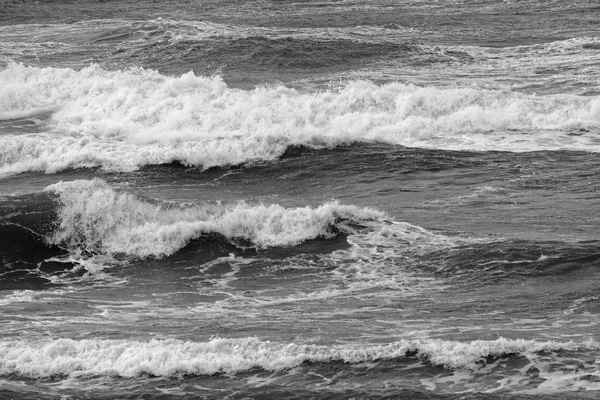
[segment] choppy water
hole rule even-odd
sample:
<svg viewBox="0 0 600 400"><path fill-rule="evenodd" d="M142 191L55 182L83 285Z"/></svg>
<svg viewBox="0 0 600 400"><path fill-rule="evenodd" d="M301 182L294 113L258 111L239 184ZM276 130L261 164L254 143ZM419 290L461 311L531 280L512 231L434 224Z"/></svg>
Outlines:
<svg viewBox="0 0 600 400"><path fill-rule="evenodd" d="M0 398L465 398L596 398L600 390L600 276L598 175L600 171L600 8L595 1L379 1L106 1L13 1L0 3Z"/></svg>

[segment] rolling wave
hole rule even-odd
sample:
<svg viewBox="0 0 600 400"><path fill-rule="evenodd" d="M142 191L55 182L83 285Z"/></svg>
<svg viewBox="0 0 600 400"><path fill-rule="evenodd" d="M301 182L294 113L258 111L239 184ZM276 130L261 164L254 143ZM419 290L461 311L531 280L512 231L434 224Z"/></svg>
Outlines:
<svg viewBox="0 0 600 400"><path fill-rule="evenodd" d="M316 237L332 237L340 227L338 220L362 221L383 219L382 213L369 209L330 203L315 208L307 207L287 209L278 205L252 205L241 202L230 204L221 203L197 205L161 205L143 201L130 194L117 192L101 179L57 183L45 189L58 195L61 206L59 218L60 222L56 230L48 239L50 243L66 245L70 248L80 248L87 252L98 252L110 254L122 254L139 257L163 257L174 253L192 240L208 234L218 234L230 239L242 239L252 246L263 248L275 246L292 246Z"/></svg>
<svg viewBox="0 0 600 400"><path fill-rule="evenodd" d="M312 265L317 259L317 268L334 270L320 278L326 283L328 279L344 283L341 288L322 287L321 283L311 290L311 296L330 296L376 288L402 290L412 293L432 285L430 276L413 271L413 261L431 252L472 243L480 243L481 239L431 231L408 223L391 220L385 213L373 209L331 202L315 207L284 207L277 204L252 204L240 201L184 203L164 202L140 197L122 190L115 189L98 178L91 180L78 180L53 184L23 204L15 200L15 207L6 206L7 214L0 217L0 232L11 238L3 242L13 262L1 262L0 273L14 273L17 263L23 288L33 288L39 279L59 282L55 276L62 274L70 279L74 273L94 274L106 268L120 266L150 258L159 259L171 256L191 245L192 253L182 252L183 256L210 269L213 264L228 263L238 256L247 256L246 251L261 259L266 269L273 263L281 266ZM28 249L36 249L33 254L21 254ZM319 250L313 246L316 240Z"/></svg>
<svg viewBox="0 0 600 400"><path fill-rule="evenodd" d="M0 72L5 90L0 94L1 120L54 109L45 132L26 134L0 134L0 177L28 171L56 172L68 168L99 167L112 171L133 171L145 165L177 162L206 168L277 159L291 146L330 147L356 142L380 142L396 145L441 149L523 151L565 149L600 152L596 134L600 126L600 101L599 97L566 95L536 96L496 90L422 87L397 83L378 85L364 81L350 82L340 88L306 94L283 86L257 88L249 91L230 88L218 77L201 77L191 73L173 77L140 68L111 72L94 65L81 69L28 67L18 64L12 64Z"/></svg>
<svg viewBox="0 0 600 400"><path fill-rule="evenodd" d="M320 238L330 238L340 233L351 235L348 240L362 248L391 247L402 247L418 253L419 249L441 248L477 240L442 235L411 224L392 221L384 213L372 209L330 202L317 207L286 208L279 205L249 204L244 202L191 204L154 203L137 197L132 194L115 190L102 180L92 179L57 183L46 188L46 192L57 195L59 204L57 225L53 233L46 237L49 243L90 253L121 254L137 257L164 257L174 253L191 241L207 235L218 235L243 247L265 248L294 246L311 239Z"/></svg>
<svg viewBox="0 0 600 400"><path fill-rule="evenodd" d="M0 258L4 273L22 275L29 279L34 269L43 275L58 270L66 270L79 263L86 269L85 260L100 257L109 265L123 258L130 260L168 257L191 245L195 250L194 259L207 261L247 250L257 251L281 264L298 263L297 251L314 251L310 244L314 239L328 251L317 256L324 268L335 264L338 275L351 274L358 286L375 284L390 287L399 281L402 288L405 284L401 277L423 274L427 278L436 277L459 284L514 278L565 274L598 265L597 242L551 242L480 238L448 232L432 231L409 223L396 221L384 213L373 209L331 202L315 207L286 207L276 204L249 203L241 201L223 202L217 201L188 203L166 202L143 198L126 191L113 188L102 179L57 182L38 194L4 198L0 205L0 241L6 251Z"/></svg>
<svg viewBox="0 0 600 400"><path fill-rule="evenodd" d="M509 355L518 355L535 358L535 353L557 351L599 350L600 346L594 342L586 343L499 339L491 341L479 340L471 342L460 342L431 339L402 340L382 345L347 346L342 345L334 346L283 344L260 340L256 338L230 339L215 338L207 342L186 342L174 339L142 341L132 340L104 340L100 339L78 340L67 339L9 340L0 341L0 375L16 375L37 378L59 376L83 377L107 375L126 377L134 377L143 374L155 376L210 375L221 373L236 373L256 369L279 371L292 368L305 363L329 363L339 361L346 363L358 363L414 356L447 368L478 369L477 362L488 357L501 357Z"/></svg>

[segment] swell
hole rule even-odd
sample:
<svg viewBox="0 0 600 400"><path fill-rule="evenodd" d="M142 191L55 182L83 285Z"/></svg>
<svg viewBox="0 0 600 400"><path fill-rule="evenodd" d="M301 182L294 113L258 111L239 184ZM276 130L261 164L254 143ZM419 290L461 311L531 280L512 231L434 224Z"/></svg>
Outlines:
<svg viewBox="0 0 600 400"><path fill-rule="evenodd" d="M184 71L191 70L208 73L218 70L229 84L241 87L253 87L264 82L285 81L304 78L309 74L331 73L365 67L371 63L391 59L401 61L403 65L425 64L445 62L453 58L438 55L419 46L408 43L358 41L345 38L325 38L283 37L250 36L233 38L223 37L213 37L199 41L195 39L152 43L124 54L111 56L116 62L143 66L159 70L166 74L180 74Z"/></svg>
<svg viewBox="0 0 600 400"><path fill-rule="evenodd" d="M423 264L436 266L432 270L437 275L458 283L462 285L469 285L481 283L489 284L493 283L512 282L526 278L539 278L547 276L554 276L561 279L570 280L584 280L589 279L594 275L600 266L600 254L597 241L564 242L550 241L533 241L512 239L491 241L471 244L465 246L449 249L443 252L432 252Z"/></svg>
<svg viewBox="0 0 600 400"><path fill-rule="evenodd" d="M0 44L0 60L26 63L33 65L74 66L79 68L95 63L107 66L139 66L166 74L179 75L188 71L203 73L222 72L227 82L239 87L254 87L264 82L288 81L316 74L348 71L375 63L393 60L403 65L416 66L470 60L469 54L459 51L442 51L438 48L424 45L393 30L368 26L348 28L295 29L279 30L270 28L228 25L207 22L160 19L144 21L131 21L111 19L86 21L72 24L17 25L0 29L0 35L7 37L6 44ZM27 33L34 28L37 34L34 40Z"/></svg>

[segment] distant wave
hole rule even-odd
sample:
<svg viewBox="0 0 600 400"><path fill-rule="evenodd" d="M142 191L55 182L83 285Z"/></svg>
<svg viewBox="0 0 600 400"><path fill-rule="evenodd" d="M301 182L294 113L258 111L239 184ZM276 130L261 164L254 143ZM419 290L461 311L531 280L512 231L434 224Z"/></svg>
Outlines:
<svg viewBox="0 0 600 400"><path fill-rule="evenodd" d="M276 160L290 146L330 147L356 142L380 142L407 146L446 149L526 151L552 149L600 151L596 138L600 127L600 98L569 95L537 96L510 92L462 88L420 87L398 83L379 85L363 81L351 82L337 89L311 93L302 93L286 87L263 87L248 91L230 88L218 77L200 77L191 73L173 77L138 68L121 71L108 71L94 65L81 70L28 67L18 64L12 64L0 72L0 81L4 89L0 94L1 118L10 118L55 108L45 133L0 136L0 177L27 171L56 172L67 168L98 167L113 171L132 171L145 165L177 162L206 168L265 160Z"/></svg>
<svg viewBox="0 0 600 400"><path fill-rule="evenodd" d="M586 343L499 339L491 341L479 340L468 342L460 342L431 339L415 340L402 340L388 344L357 346L330 346L282 344L252 338L234 339L218 339L205 342L186 342L172 339L143 341L129 340L73 340L69 339L9 340L0 341L0 375L16 375L36 378L58 376L93 376L108 375L130 377L146 374L157 376L178 376L182 374L209 375L220 373L234 373L256 369L279 371L295 367L307 362L332 362L357 363L414 356L424 359L433 364L451 368L477 368L476 362L487 357L500 357L510 355L532 356L538 352L558 351L597 350L600 346L594 342Z"/></svg>
<svg viewBox="0 0 600 400"><path fill-rule="evenodd" d="M468 58L467 54L454 52L450 55L406 37L402 33L410 30L396 26L392 29L374 26L290 28L281 31L270 27L224 24L205 21L190 21L160 18L154 20L136 21L113 19L89 20L73 23L18 25L0 27L0 33L13 40L0 44L0 63L14 61L32 62L31 53L35 54L37 59L54 56L64 66L84 65L94 61L116 65L133 65L154 68L162 72L212 71L223 66L230 72L234 71L257 83L267 77L260 72L265 72L276 77L283 71L305 77L307 70L327 71L338 70L349 70L383 59L399 60L405 65L424 65L448 61L458 58ZM38 40L33 43L27 39L27 32L36 30ZM119 51L115 51L114 44L119 44Z"/></svg>

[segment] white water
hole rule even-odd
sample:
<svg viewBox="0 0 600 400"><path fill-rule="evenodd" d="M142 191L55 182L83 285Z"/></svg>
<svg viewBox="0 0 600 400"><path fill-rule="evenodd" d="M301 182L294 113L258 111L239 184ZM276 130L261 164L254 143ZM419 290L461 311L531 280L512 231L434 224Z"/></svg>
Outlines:
<svg viewBox="0 0 600 400"><path fill-rule="evenodd" d="M186 342L174 339L141 341L127 340L73 340L69 339L41 340L0 341L0 375L14 374L38 378L60 375L81 376L113 375L131 377L143 374L158 376L176 376L182 374L211 375L217 373L233 373L257 368L274 371L288 369L306 362L324 362L341 361L347 363L356 363L404 357L407 352L416 353L417 357L425 359L434 364L451 368L478 369L476 362L483 357L516 354L533 357L537 352L564 350L570 351L598 349L598 343L566 343L500 339L489 341L480 340L469 342L459 342L429 339L419 340L403 340L381 345L343 346L328 346L285 344L262 341L256 338L230 339L217 338L206 342Z"/></svg>
<svg viewBox="0 0 600 400"><path fill-rule="evenodd" d="M383 213L369 209L330 203L314 208L308 206L288 209L278 205L253 205L240 202L229 204L218 203L193 205L182 205L154 204L139 199L128 193L115 191L101 179L62 182L49 186L46 190L57 194L61 203L59 228L48 239L50 243L63 244L86 251L146 257L150 256L161 257L172 254L192 240L208 234L218 234L230 239L239 238L249 240L255 247L292 246L309 239L332 236L331 228L336 224L336 219L365 220L378 220L384 217Z"/></svg>
<svg viewBox="0 0 600 400"><path fill-rule="evenodd" d="M140 68L118 71L108 71L93 65L78 71L67 68L41 68L12 64L0 72L0 121L20 118L55 109L43 134L0 134L0 175L10 175L26 171L42 171L50 173L69 168L98 166L108 170L131 171L144 165L176 162L207 167L277 159L291 144L316 147L333 146L355 142L384 142L399 145L445 149L527 151L549 149L600 151L600 98L571 95L534 96L506 91L465 88L420 87L401 83L378 85L365 81L353 81L338 89L304 94L286 87L264 87L249 91L230 88L218 77L201 77L190 73L173 77Z"/></svg>

